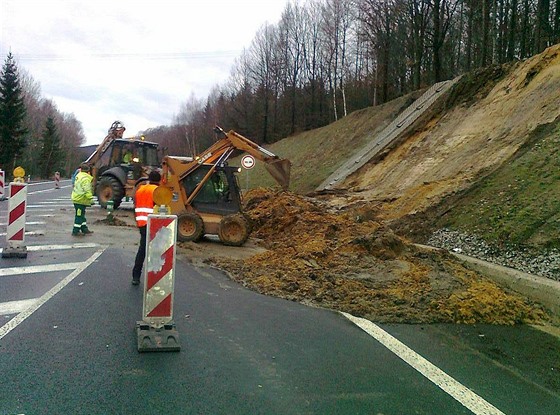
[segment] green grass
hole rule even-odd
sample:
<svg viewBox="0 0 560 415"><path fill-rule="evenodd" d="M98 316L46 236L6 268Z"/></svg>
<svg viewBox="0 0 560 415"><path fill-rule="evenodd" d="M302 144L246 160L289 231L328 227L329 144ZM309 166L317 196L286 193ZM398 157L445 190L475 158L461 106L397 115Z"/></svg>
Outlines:
<svg viewBox="0 0 560 415"><path fill-rule="evenodd" d="M478 234L490 242L500 245L530 246L541 248L560 247L560 127L558 121L537 128L524 146L508 161L495 171L475 183L459 200L445 216L438 225Z"/></svg>
<svg viewBox="0 0 560 415"><path fill-rule="evenodd" d="M297 134L266 147L279 157L289 159L292 163L290 190L300 194L306 194L313 191L341 165L359 149L365 146L369 140L384 128L403 110L421 95L420 91L400 98L380 106L368 108L354 112L336 122L324 127L310 131ZM239 175L241 188L245 189L248 181L249 188L260 187L269 187L276 184L267 172L261 162L257 162L254 168L248 172L244 171ZM240 157L231 160L230 165L240 166Z"/></svg>

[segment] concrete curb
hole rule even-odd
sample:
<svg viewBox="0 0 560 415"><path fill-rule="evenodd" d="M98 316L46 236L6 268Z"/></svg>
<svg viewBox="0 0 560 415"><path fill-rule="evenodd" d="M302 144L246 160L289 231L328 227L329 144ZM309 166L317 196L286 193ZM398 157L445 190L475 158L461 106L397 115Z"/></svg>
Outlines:
<svg viewBox="0 0 560 415"><path fill-rule="evenodd" d="M544 277L534 275L503 266L491 263L461 254L450 253L461 261L468 267L483 274L498 283L533 300L542 304L550 310L556 317L560 317L560 282Z"/></svg>
<svg viewBox="0 0 560 415"><path fill-rule="evenodd" d="M560 281L553 280L548 278L534 275L465 255L447 251L467 267L484 275L499 284L527 297L532 300L541 304L547 308L552 314L555 319L560 319ZM440 250L442 249L423 245L416 244L418 247L431 250Z"/></svg>

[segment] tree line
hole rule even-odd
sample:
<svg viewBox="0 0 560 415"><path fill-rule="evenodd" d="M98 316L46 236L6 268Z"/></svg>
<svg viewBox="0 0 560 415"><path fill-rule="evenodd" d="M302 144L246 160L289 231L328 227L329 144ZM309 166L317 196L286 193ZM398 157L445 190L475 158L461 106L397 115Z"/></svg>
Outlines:
<svg viewBox="0 0 560 415"><path fill-rule="evenodd" d="M29 74L19 69L11 51L7 56L0 72L0 169L5 170L7 179L11 179L14 168L18 166L23 166L27 175L33 178L52 178L57 170L64 176L70 175L76 168L76 164L80 156L79 147L85 140L82 124L73 115L60 112L52 100L42 98L39 84L35 82Z"/></svg>
<svg viewBox="0 0 560 415"><path fill-rule="evenodd" d="M155 129L147 134L167 140L172 151L192 154L203 150L215 139L211 128L217 123L226 129L234 129L260 143L270 143L297 132L324 126L355 110L384 103L397 97L479 68L527 58L560 41L560 0L438 0L310 0L287 3L278 24L263 24L248 48L237 58L228 81L215 87L205 100L191 95L181 106L172 126Z"/></svg>
<svg viewBox="0 0 560 415"><path fill-rule="evenodd" d="M288 2L277 24L264 24L256 33L251 43L236 59L226 82L215 86L206 98L188 97L178 110L171 126L160 126L143 132L146 137L167 147L170 154L192 155L200 152L217 140L212 128L217 124L227 130L233 129L260 144L270 143L295 133L324 126L358 109L379 105L410 92L479 68L527 58L560 41L560 0L428 0L308 0ZM20 73L10 52L0 74L0 167L9 172L17 165L24 165L30 175L50 178L57 171L69 176L80 158L78 148L85 140L82 125L73 114L60 113L52 101L41 98L39 85L26 72Z"/></svg>

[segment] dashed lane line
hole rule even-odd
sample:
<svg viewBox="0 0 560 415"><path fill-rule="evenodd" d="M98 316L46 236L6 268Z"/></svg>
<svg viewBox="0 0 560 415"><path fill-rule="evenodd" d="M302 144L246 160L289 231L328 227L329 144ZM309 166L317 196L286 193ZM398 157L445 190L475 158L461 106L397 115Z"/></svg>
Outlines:
<svg viewBox="0 0 560 415"><path fill-rule="evenodd" d="M45 232L44 230L40 230L36 231L27 231L25 232L25 236L42 236L46 233ZM5 236L8 234L6 233L0 233L0 236Z"/></svg>
<svg viewBox="0 0 560 415"><path fill-rule="evenodd" d="M15 314L19 313L25 310L37 302L38 300L36 297L31 299L5 302L0 304L0 316Z"/></svg>
<svg viewBox="0 0 560 415"><path fill-rule="evenodd" d="M27 251L30 252L57 250L81 249L84 248L96 248L100 246L99 244L95 243L77 243L73 244L64 244L42 245L33 245L27 246ZM0 254L3 250L3 248L0 248Z"/></svg>
<svg viewBox="0 0 560 415"><path fill-rule="evenodd" d="M0 277L38 273L47 272L54 272L59 271L72 270L78 268L83 262L71 262L73 263L52 264L32 266L28 266L5 268L0 268Z"/></svg>
<svg viewBox="0 0 560 415"><path fill-rule="evenodd" d="M463 385L423 357L375 324L371 321L353 316L347 313L341 312L342 315L355 324L408 364L429 380L440 388L476 415L505 415L504 413Z"/></svg>
<svg viewBox="0 0 560 415"><path fill-rule="evenodd" d="M28 225L43 225L47 223L44 221L26 221L25 223L26 227ZM0 223L0 226L6 226L9 224L5 222L2 223Z"/></svg>
<svg viewBox="0 0 560 415"><path fill-rule="evenodd" d="M56 191L65 188L69 188L72 186L70 185L61 185L59 189L57 189L54 187L47 189L41 190L37 190L28 192L28 195L41 193L50 192Z"/></svg>
<svg viewBox="0 0 560 415"><path fill-rule="evenodd" d="M38 203L43 206L46 205L61 205L61 201L59 201L53 200L55 201L49 200L51 201L43 201ZM63 201L62 205L66 205L73 206L73 203L68 199L65 201Z"/></svg>
<svg viewBox="0 0 560 415"><path fill-rule="evenodd" d="M97 251L87 260L79 264L79 267L76 269L26 309L17 315L3 326L0 329L0 340L13 330L20 324L29 317L43 305L52 298L79 275L101 255L106 248L102 248Z"/></svg>
<svg viewBox="0 0 560 415"><path fill-rule="evenodd" d="M37 208L41 208L42 211L46 212L50 211L54 211L57 209L53 209L45 208L45 206L51 207L54 205L35 204L33 205L27 205L26 208L30 208L32 209ZM67 208L74 207L74 205L70 203L66 204L58 204L60 203L56 204L56 207L61 208Z"/></svg>

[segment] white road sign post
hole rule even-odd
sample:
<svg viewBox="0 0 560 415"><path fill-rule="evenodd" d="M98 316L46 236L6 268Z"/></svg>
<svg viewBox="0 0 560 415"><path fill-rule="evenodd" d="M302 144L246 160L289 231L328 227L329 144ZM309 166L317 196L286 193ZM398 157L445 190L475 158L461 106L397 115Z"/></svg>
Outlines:
<svg viewBox="0 0 560 415"><path fill-rule="evenodd" d="M249 189L249 170L253 168L255 164L255 160L253 156L251 155L246 155L242 157L241 161L242 167L246 169L246 191L250 190Z"/></svg>

